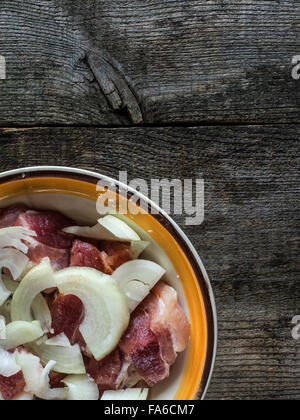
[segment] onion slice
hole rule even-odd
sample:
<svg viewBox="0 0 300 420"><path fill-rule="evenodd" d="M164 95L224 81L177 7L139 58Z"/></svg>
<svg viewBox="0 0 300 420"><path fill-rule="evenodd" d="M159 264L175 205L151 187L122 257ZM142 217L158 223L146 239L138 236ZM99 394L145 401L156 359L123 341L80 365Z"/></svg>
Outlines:
<svg viewBox="0 0 300 420"><path fill-rule="evenodd" d="M32 303L32 311L35 319L39 321L40 321L42 328L45 333L47 333L50 331L52 324L52 319L50 310L45 298L42 294L38 294Z"/></svg>
<svg viewBox="0 0 300 420"><path fill-rule="evenodd" d="M69 374L85 374L86 371L81 351L79 345L77 344L69 348L65 347L48 345L44 342L40 344L33 342L27 346L35 355L39 356L42 363L46 364L54 360L56 363L53 369L55 372Z"/></svg>
<svg viewBox="0 0 300 420"><path fill-rule="evenodd" d="M12 321L16 321L21 320L31 322L33 319L31 313L32 304L36 297L45 289L56 287L53 270L49 262L45 261L31 269L22 280L13 296L11 308L11 317Z"/></svg>
<svg viewBox="0 0 300 420"><path fill-rule="evenodd" d="M14 321L16 322L9 323L6 327L6 338L0 340L0 347L6 350L9 350L31 342L41 337L44 333L38 321L34 321L30 323L23 321Z"/></svg>
<svg viewBox="0 0 300 420"><path fill-rule="evenodd" d="M131 250L135 259L137 259L145 250L150 244L150 242L146 241L138 240L140 241L131 241Z"/></svg>
<svg viewBox="0 0 300 420"><path fill-rule="evenodd" d="M27 229L22 227L9 227L0 229L0 248L5 248L12 247L19 250L25 254L28 252L28 246L23 242L25 241L32 244L35 240L31 237L37 236L36 232Z"/></svg>
<svg viewBox="0 0 300 420"><path fill-rule="evenodd" d="M6 339L6 318L4 316L0 315L0 340L2 340Z"/></svg>
<svg viewBox="0 0 300 420"><path fill-rule="evenodd" d="M40 362L40 359L32 354L22 351L16 354L16 361L21 368L25 379L26 385L26 390L32 393L39 398L46 400L65 400L67 395L66 389L62 388L51 389L49 382L49 374L55 365L55 361L50 361L44 369L43 368Z"/></svg>
<svg viewBox="0 0 300 420"><path fill-rule="evenodd" d="M113 278L116 280L126 296L128 306L131 312L135 310L138 305L143 301L150 291L162 277L166 271L159 265L151 261L145 260L134 260L125 263L118 268L113 274Z"/></svg>
<svg viewBox="0 0 300 420"><path fill-rule="evenodd" d="M114 391L105 391L102 396L101 400L147 400L149 389L133 388L127 388L129 389Z"/></svg>
<svg viewBox="0 0 300 420"><path fill-rule="evenodd" d="M10 317L11 309L11 299L7 299L5 303L0 306L0 315L1 315L5 318L7 323L11 322L11 315Z"/></svg>
<svg viewBox="0 0 300 420"><path fill-rule="evenodd" d="M2 276L2 280L4 284L7 289L8 290L12 293L14 293L18 287L19 283L13 280L9 275L3 274Z"/></svg>
<svg viewBox="0 0 300 420"><path fill-rule="evenodd" d="M14 293L18 286L18 283L10 278L10 276L4 274L0 275L0 308L3 304L4 307L4 304L11 295L13 293ZM3 310L3 307L0 309Z"/></svg>
<svg viewBox="0 0 300 420"><path fill-rule="evenodd" d="M7 268L10 272L14 280L17 280L23 273L29 261L28 257L25 255L28 251L28 246L23 242L25 241L30 243L35 240L31 237L36 235L36 233L21 227L11 227L0 229L0 274L3 268ZM0 277L0 306L6 301L11 294L11 290L8 289Z"/></svg>
<svg viewBox="0 0 300 420"><path fill-rule="evenodd" d="M46 341L45 342L46 345L50 345L55 346L69 348L71 347L71 344L67 336L63 333L57 335L52 338L51 338Z"/></svg>
<svg viewBox="0 0 300 420"><path fill-rule="evenodd" d="M15 354L9 352L5 350L0 347L0 361L1 359L0 368L0 375L5 376L3 377L8 377L12 376L16 374L21 370L19 365L16 362L15 358Z"/></svg>
<svg viewBox="0 0 300 420"><path fill-rule="evenodd" d="M139 235L130 227L123 221L117 217L110 215L106 216L98 220L98 224L92 227L74 226L63 229L64 232L76 235L82 237L101 240L120 241L130 242L133 241L139 241L140 239Z"/></svg>
<svg viewBox="0 0 300 420"><path fill-rule="evenodd" d="M67 396L67 400L79 400L86 401L99 400L99 390L97 385L93 382L91 380L87 375L71 375L62 380L62 381L68 388Z"/></svg>
<svg viewBox="0 0 300 420"><path fill-rule="evenodd" d="M10 269L9 270L14 280L17 280L23 273L27 265L29 260L27 256L18 250L10 248L2 248L4 249L0 249L0 271L4 268Z"/></svg>
<svg viewBox="0 0 300 420"><path fill-rule="evenodd" d="M6 286L3 280L2 281L2 276L0 272L0 307L4 304L11 295L12 293ZM1 267L0 269L1 271Z"/></svg>
<svg viewBox="0 0 300 420"><path fill-rule="evenodd" d="M83 304L85 312L85 317L79 328L88 348L96 360L101 360L115 348L126 329L129 323L129 313L125 297L117 283L112 277L92 268L82 267L71 267L55 273L55 278L58 289L64 295L72 294L78 297Z"/></svg>

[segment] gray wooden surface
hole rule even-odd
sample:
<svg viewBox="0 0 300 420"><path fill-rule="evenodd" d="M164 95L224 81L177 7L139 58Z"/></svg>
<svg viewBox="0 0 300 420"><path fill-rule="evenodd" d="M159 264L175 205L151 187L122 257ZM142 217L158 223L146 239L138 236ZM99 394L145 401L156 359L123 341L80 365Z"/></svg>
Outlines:
<svg viewBox="0 0 300 420"><path fill-rule="evenodd" d="M279 126L171 128L100 129L90 128L59 128L1 129L2 170L28 165L68 165L97 171L117 178L120 170L127 171L129 180L141 176L148 180L152 178L177 178L204 177L206 196L205 223L197 228L185 226L183 217L175 216L178 222L189 236L202 257L213 285L217 303L220 330L218 355L215 372L207 397L213 399L300 398L300 343L291 338L292 317L300 313L300 270L299 257L300 197L299 192L300 144L297 140L299 129L297 125L288 125L283 128Z"/></svg>
<svg viewBox="0 0 300 420"><path fill-rule="evenodd" d="M217 363L207 399L300 399L300 343L291 338L292 318L300 312L300 272L299 253L300 241L299 182L300 160L299 125L300 81L292 78L292 58L300 53L300 2L288 0L267 1L249 0L231 0L224 2L197 0L84 0L0 0L0 52L7 60L7 80L0 80L0 131L1 171L30 165L62 165L92 169L114 177L122 170L127 170L130 178L205 178L205 222L197 228L185 226L183 217L174 217L189 236L202 257L211 279L216 297L220 330Z"/></svg>
<svg viewBox="0 0 300 420"><path fill-rule="evenodd" d="M0 125L70 124L119 125L131 123L162 124L212 122L299 122L299 82L291 77L293 56L300 54L300 2L291 0L231 0L226 2L197 0L118 0L1 0L0 13L0 53L8 58L8 80L1 83Z"/></svg>

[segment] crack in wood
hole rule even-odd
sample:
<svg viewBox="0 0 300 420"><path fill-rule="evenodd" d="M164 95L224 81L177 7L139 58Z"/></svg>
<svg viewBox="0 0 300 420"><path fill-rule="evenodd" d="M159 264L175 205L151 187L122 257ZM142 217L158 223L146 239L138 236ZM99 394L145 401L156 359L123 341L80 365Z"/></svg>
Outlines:
<svg viewBox="0 0 300 420"><path fill-rule="evenodd" d="M105 53L96 49L91 49L86 54L86 60L85 60L93 74L99 86L106 98L109 104L114 111L126 116L129 118L129 122L138 125L143 124L143 117L141 109L137 99L132 90L120 71L110 59L107 53Z"/></svg>

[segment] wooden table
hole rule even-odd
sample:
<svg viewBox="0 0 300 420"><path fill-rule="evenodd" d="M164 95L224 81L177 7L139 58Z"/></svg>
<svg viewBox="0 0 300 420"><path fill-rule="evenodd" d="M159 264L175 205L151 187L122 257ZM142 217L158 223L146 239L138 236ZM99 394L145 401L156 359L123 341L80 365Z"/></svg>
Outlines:
<svg viewBox="0 0 300 420"><path fill-rule="evenodd" d="M300 159L299 126L300 80L292 62L293 57L300 54L300 3L290 0L278 1L231 0L224 2L197 0L118 0L2 0L0 8L0 54L7 59L7 79L0 81L0 123L1 171L30 165L64 165L92 169L117 178L119 170L127 170L130 178L205 178L205 222L196 228L185 226L183 217L175 217L197 248L210 276L216 298L219 321L219 346L215 372L207 395L207 399L296 399L300 397L300 344L291 337L292 318L300 312L300 234Z"/></svg>

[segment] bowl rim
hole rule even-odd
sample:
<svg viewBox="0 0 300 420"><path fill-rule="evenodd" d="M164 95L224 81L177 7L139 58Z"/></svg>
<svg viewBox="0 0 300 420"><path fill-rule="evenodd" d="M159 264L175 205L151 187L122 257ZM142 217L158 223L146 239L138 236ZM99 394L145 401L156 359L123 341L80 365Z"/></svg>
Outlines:
<svg viewBox="0 0 300 420"><path fill-rule="evenodd" d="M21 168L5 171L0 173L0 183L8 182L16 179L25 179L30 174L48 175L55 176L63 176L66 174L80 176L82 180L91 182L91 177L94 181L101 179L118 186L124 191L139 196L143 202L157 210L158 214L154 215L160 223L167 222L167 228L179 243L187 257L192 259L191 263L195 272L200 271L206 286L206 291L201 288L206 308L210 311L212 325L208 329L210 336L210 342L208 342L207 357L203 374L202 381L204 381L204 386L199 399L204 400L211 381L216 361L218 338L218 325L216 304L213 289L209 277L199 254L188 237L175 221L166 212L150 199L131 187L109 176L90 170L64 166L51 166L34 166ZM199 388L202 386L200 382Z"/></svg>

